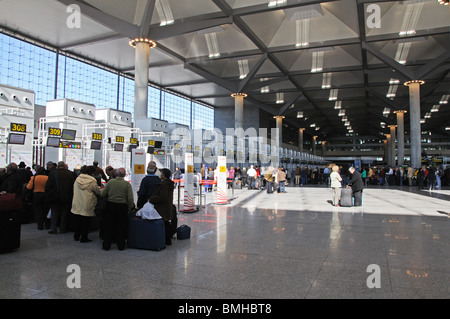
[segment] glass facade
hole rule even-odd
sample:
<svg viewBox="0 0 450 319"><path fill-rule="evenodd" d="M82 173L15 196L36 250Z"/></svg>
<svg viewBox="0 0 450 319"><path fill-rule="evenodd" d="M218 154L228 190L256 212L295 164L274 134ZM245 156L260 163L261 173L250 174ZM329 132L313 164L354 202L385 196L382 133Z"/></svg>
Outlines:
<svg viewBox="0 0 450 319"><path fill-rule="evenodd" d="M41 105L45 105L47 100L54 100L55 88L56 53L51 51L8 36L0 33L0 83L29 90L36 92L36 99L35 103Z"/></svg>
<svg viewBox="0 0 450 319"><path fill-rule="evenodd" d="M118 72L110 71L65 55L51 48L47 49L10 36L6 34L0 33L0 83L34 91L36 95L36 105L46 105L47 101L56 99L67 98L93 104L98 108L111 108L134 113L134 80ZM189 99L153 86L149 86L148 99L148 117L166 120L171 123L178 123L197 129L212 129L214 125L214 112L213 108L197 103Z"/></svg>
<svg viewBox="0 0 450 319"><path fill-rule="evenodd" d="M93 104L98 108L117 108L118 80L118 74L113 73L63 55L59 55L58 64L58 83L57 94L58 98L66 98L81 101L87 103Z"/></svg>

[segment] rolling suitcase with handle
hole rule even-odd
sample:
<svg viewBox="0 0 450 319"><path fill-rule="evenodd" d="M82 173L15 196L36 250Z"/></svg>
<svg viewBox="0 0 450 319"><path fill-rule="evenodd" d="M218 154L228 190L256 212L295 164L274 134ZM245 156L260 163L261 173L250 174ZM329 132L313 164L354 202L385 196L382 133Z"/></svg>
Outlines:
<svg viewBox="0 0 450 319"><path fill-rule="evenodd" d="M343 188L341 189L340 206L347 207L351 207L352 205L352 189L350 188Z"/></svg>
<svg viewBox="0 0 450 319"><path fill-rule="evenodd" d="M135 216L129 219L128 236L127 243L130 248L142 249L159 251L165 248L165 230L164 223L162 219L157 219L153 220L143 219L137 216Z"/></svg>
<svg viewBox="0 0 450 319"><path fill-rule="evenodd" d="M20 248L21 232L21 221L20 212L22 207L20 198L16 197L15 194L6 194L4 195L0 195L0 251L2 252L14 250Z"/></svg>

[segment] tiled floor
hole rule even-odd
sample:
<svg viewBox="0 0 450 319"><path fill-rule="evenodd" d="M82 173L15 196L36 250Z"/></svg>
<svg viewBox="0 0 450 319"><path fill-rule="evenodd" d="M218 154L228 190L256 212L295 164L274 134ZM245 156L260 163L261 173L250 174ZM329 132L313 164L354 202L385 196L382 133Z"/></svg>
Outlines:
<svg viewBox="0 0 450 319"><path fill-rule="evenodd" d="M74 241L71 233L52 235L37 230L34 224L23 225L21 247L18 251L0 255L0 298L180 298L184 299L217 298L230 299L271 298L449 298L450 264L449 189L430 192L402 188L390 189L374 187L364 190L363 207L344 208L330 206L331 189L322 187L289 187L286 194L272 194L251 190L236 190L230 205L214 205L215 193L207 194L207 205L203 210L192 214L179 214L179 224L191 225L192 231L190 240L173 240L173 245L159 252L132 249L103 251L97 232L89 234L93 242L84 244ZM81 288L68 289L67 280L70 275L66 268L72 264L79 265L81 272ZM380 287L369 288L367 284L380 283ZM377 271L368 270L369 265L377 265Z"/></svg>

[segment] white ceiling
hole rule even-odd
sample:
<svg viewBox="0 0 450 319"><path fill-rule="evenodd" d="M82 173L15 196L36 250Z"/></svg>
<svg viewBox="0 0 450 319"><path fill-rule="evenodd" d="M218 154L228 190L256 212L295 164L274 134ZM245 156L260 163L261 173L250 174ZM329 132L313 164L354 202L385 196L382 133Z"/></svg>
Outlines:
<svg viewBox="0 0 450 319"><path fill-rule="evenodd" d="M151 51L149 81L153 83L218 107L234 107L234 102L230 95L236 91L248 93L245 103L255 105L273 115L280 114L286 115L286 123L292 127L307 127L307 132L324 137L348 133L330 99L330 89L338 89L338 96L356 134L380 137L388 131L380 128L380 122L395 123L394 113L385 118L382 113L385 106L394 110L408 108L408 89L402 83L412 76L421 75L426 84L422 88L422 116L446 94L450 94L450 8L438 4L437 0L391 1L347 0L334 1L294 0L279 1L278 6L269 6L270 0L23 0L1 0L0 5L0 26L4 29L94 61L130 75L134 74L134 49L128 45L128 40L142 34L157 42L157 48ZM438 134L449 134L444 129L450 122L450 104L444 106L421 126ZM80 28L68 28L67 21L71 13L67 11L68 5L79 5L81 12ZM392 77L400 80L395 97L390 99L386 97ZM369 26L373 7L380 10L379 28ZM208 39L216 40L220 56L210 57ZM161 26L163 12L174 19L171 24ZM402 65L395 60L403 47L406 62ZM284 93L284 103L276 104L276 93ZM268 80L269 93L261 93L263 82ZM329 87L322 87L325 73L329 75ZM296 119L296 111L304 111L306 119ZM309 126L315 122L322 128L317 132ZM251 74L241 79L240 67ZM315 61L319 70L312 72ZM299 41L307 42L307 45L296 45ZM408 112L405 125L408 131ZM411 30L402 30L407 24ZM294 21L293 16L303 17Z"/></svg>

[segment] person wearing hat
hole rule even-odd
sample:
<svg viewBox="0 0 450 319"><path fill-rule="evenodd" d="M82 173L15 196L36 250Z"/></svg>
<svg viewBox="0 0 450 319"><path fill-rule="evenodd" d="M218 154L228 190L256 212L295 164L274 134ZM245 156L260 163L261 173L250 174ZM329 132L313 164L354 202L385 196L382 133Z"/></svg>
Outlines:
<svg viewBox="0 0 450 319"><path fill-rule="evenodd" d="M26 169L26 165L23 161L19 163L18 168L18 173L22 182L22 184L27 184L30 180L32 176L33 175L31 171Z"/></svg>

